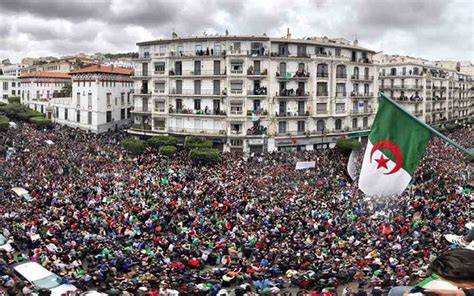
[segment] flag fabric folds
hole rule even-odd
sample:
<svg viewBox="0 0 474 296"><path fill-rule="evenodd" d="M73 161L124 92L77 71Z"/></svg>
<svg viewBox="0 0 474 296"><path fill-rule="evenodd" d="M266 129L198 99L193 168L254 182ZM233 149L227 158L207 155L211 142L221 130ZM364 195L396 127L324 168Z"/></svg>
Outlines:
<svg viewBox="0 0 474 296"><path fill-rule="evenodd" d="M361 190L367 195L380 196L389 196L398 195L402 193L408 185L422 157L432 133L425 125L414 118L403 109L381 94L380 104L369 136L366 150L364 156L358 183Z"/></svg>

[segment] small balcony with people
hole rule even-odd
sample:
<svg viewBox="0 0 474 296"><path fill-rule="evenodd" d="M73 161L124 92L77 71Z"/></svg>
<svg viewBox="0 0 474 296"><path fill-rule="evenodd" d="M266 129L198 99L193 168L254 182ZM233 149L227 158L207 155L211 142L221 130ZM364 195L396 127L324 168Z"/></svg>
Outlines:
<svg viewBox="0 0 474 296"><path fill-rule="evenodd" d="M285 62L281 62L279 66L277 73L276 71L276 76L277 80L307 80L310 76L310 74L305 65L305 63L298 63L296 71L291 71L288 66L287 68L287 63Z"/></svg>

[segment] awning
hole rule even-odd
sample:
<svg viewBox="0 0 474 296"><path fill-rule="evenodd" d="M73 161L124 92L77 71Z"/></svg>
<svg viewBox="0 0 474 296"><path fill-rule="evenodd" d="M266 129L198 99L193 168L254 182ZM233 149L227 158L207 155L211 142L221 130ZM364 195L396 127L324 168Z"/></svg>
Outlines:
<svg viewBox="0 0 474 296"><path fill-rule="evenodd" d="M234 63L238 63L242 64L244 61L241 59L231 59L231 64Z"/></svg>

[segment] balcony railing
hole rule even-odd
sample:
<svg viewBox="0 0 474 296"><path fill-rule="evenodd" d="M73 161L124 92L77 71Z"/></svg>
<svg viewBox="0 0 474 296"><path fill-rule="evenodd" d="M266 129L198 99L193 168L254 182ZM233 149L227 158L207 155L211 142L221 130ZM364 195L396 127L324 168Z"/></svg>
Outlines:
<svg viewBox="0 0 474 296"><path fill-rule="evenodd" d="M277 112L275 113L276 117L297 117L310 116L310 112L309 111L299 110L300 111L292 112Z"/></svg>
<svg viewBox="0 0 474 296"><path fill-rule="evenodd" d="M267 133L267 128L263 126L259 126L257 127L253 127L248 129L247 131L247 135L266 135Z"/></svg>
<svg viewBox="0 0 474 296"><path fill-rule="evenodd" d="M347 74L343 73L336 73L336 78L338 78L339 80L339 78L343 79L347 78Z"/></svg>
<svg viewBox="0 0 474 296"><path fill-rule="evenodd" d="M336 97L344 97L348 94L346 92L336 92Z"/></svg>
<svg viewBox="0 0 474 296"><path fill-rule="evenodd" d="M243 94L243 90L241 88L240 90L234 89L235 90L231 89L230 92L231 95L239 95Z"/></svg>
<svg viewBox="0 0 474 296"><path fill-rule="evenodd" d="M217 71L211 70L205 70L195 71L191 70L187 71L181 71L175 72L173 68L169 71L169 75L172 76L221 76L226 75L226 71L224 70Z"/></svg>
<svg viewBox="0 0 474 296"><path fill-rule="evenodd" d="M257 71L254 70L253 67L249 67L249 69L247 71L247 75L250 76L266 76L268 73L267 69L265 69Z"/></svg>
<svg viewBox="0 0 474 296"><path fill-rule="evenodd" d="M173 95L192 95L201 96L206 95L204 96L211 95L221 95L218 90L206 89L197 90L193 89L186 89L178 90L174 88L173 87L170 91L170 94Z"/></svg>
<svg viewBox="0 0 474 296"><path fill-rule="evenodd" d="M209 135L214 135L225 136L226 134L226 130L211 129L207 129L187 128L181 128L172 127L168 128L169 132L180 133L192 134Z"/></svg>
<svg viewBox="0 0 474 296"><path fill-rule="evenodd" d="M353 115L360 115L369 114L373 112L372 109L365 109L361 110L357 109L352 109L354 110L350 110L350 114Z"/></svg>
<svg viewBox="0 0 474 296"><path fill-rule="evenodd" d="M136 89L134 90L134 94L151 94L151 90L150 90L147 88L144 88L140 89Z"/></svg>
<svg viewBox="0 0 474 296"><path fill-rule="evenodd" d="M351 92L351 97L371 97L373 96L373 92L369 92L359 93Z"/></svg>
<svg viewBox="0 0 474 296"><path fill-rule="evenodd" d="M317 91L316 94L317 97L324 97L328 96L328 92L326 91Z"/></svg>
<svg viewBox="0 0 474 296"><path fill-rule="evenodd" d="M297 90L291 89L284 89L276 93L276 96L279 97L307 97L309 96L309 92L305 92L304 90L296 89Z"/></svg>
<svg viewBox="0 0 474 296"><path fill-rule="evenodd" d="M165 71L163 70L155 70L154 73L156 75L165 75Z"/></svg>
<svg viewBox="0 0 474 296"><path fill-rule="evenodd" d="M226 50L223 50L217 51L211 48L209 48L204 50L188 51L178 51L180 52L170 51L168 56L173 57L198 57L196 56L205 57L219 57L226 56Z"/></svg>
<svg viewBox="0 0 474 296"><path fill-rule="evenodd" d="M370 81L374 79L374 76L364 75L352 75L351 78L353 80Z"/></svg>
<svg viewBox="0 0 474 296"><path fill-rule="evenodd" d="M323 78L327 78L329 77L329 73L327 72L317 72L317 77Z"/></svg>
<svg viewBox="0 0 474 296"><path fill-rule="evenodd" d="M265 87L261 87L259 88L253 89L253 90L251 89L247 90L247 95L267 95L267 88Z"/></svg>
<svg viewBox="0 0 474 296"><path fill-rule="evenodd" d="M135 71L134 74L135 77L148 77L152 74L148 71Z"/></svg>
<svg viewBox="0 0 474 296"><path fill-rule="evenodd" d="M133 111L134 112L151 112L151 110L147 107L149 106L134 106Z"/></svg>
<svg viewBox="0 0 474 296"><path fill-rule="evenodd" d="M230 74L243 74L243 69L231 69L230 72Z"/></svg>
<svg viewBox="0 0 474 296"><path fill-rule="evenodd" d="M335 114L345 114L346 112L346 110L336 109L335 112Z"/></svg>
<svg viewBox="0 0 474 296"><path fill-rule="evenodd" d="M324 115L328 114L328 110L316 110L316 114L319 115Z"/></svg>
<svg viewBox="0 0 474 296"><path fill-rule="evenodd" d="M286 73L281 73L277 71L276 73L276 77L277 79L294 80L307 80L310 76L310 72L304 71L298 71L294 73L290 78L290 76L286 76Z"/></svg>
<svg viewBox="0 0 474 296"><path fill-rule="evenodd" d="M209 110L203 109L198 110L192 109L175 109L174 107L170 107L169 109L169 113L172 114L180 114L199 115L205 115L212 116L210 115L219 116L225 116L227 115L225 111L221 110L215 110L207 109Z"/></svg>

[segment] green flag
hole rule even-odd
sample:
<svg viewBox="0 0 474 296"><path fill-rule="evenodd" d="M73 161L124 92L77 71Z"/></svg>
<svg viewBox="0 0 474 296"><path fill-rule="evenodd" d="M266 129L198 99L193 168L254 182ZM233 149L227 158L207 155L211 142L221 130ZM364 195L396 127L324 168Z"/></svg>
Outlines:
<svg viewBox="0 0 474 296"><path fill-rule="evenodd" d="M421 159L431 137L431 132L425 125L414 118L394 102L388 99L382 93L379 106L369 137L363 161L358 184L360 189L367 195L385 196L389 196L401 194L408 185Z"/></svg>

